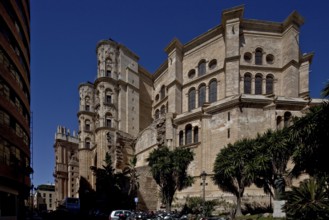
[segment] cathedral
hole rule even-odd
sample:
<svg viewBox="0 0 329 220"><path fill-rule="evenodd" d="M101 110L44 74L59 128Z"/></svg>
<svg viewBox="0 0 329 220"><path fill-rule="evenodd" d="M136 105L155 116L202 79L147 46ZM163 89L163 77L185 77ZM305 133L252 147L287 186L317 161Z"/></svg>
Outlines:
<svg viewBox="0 0 329 220"><path fill-rule="evenodd" d="M77 196L79 180L83 179L95 188L95 179L89 166L103 167L106 152L111 154L113 166L117 172L122 171L133 156L137 157L137 169L140 175L139 201L146 210L157 210L161 205L157 188L148 169L146 160L153 149L163 146L173 149L177 147L190 148L194 153L194 159L187 171L196 180L192 186L175 194L175 203L183 203L188 196L202 196L203 190L200 174L204 172L206 175L205 200L233 197L222 192L211 180L216 155L228 144L243 138L253 138L269 129L276 130L289 125L292 117L303 115L310 106L319 104L321 100L309 98L309 74L313 53L301 53L299 43L299 30L304 21L297 12L293 12L282 22L273 22L247 19L243 17L244 7L240 6L222 11L220 24L184 44L175 38L164 48L167 58L154 73L150 73L138 63L139 57L127 47L113 40L100 40L96 46L97 66L97 76L95 81L80 84L78 89L80 98L78 115L79 129L77 134L72 135L63 127L58 127L55 139L55 147L56 162L54 175L56 191L58 200L66 196ZM249 188L245 194L252 197L264 197L262 191L256 188Z"/></svg>

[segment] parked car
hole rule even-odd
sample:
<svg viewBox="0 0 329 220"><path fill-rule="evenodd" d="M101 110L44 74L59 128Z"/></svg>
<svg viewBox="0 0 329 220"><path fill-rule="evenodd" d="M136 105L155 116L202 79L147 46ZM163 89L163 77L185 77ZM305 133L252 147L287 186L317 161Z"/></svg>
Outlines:
<svg viewBox="0 0 329 220"><path fill-rule="evenodd" d="M132 212L128 210L113 210L110 215L109 218L109 220L134 220L133 212Z"/></svg>

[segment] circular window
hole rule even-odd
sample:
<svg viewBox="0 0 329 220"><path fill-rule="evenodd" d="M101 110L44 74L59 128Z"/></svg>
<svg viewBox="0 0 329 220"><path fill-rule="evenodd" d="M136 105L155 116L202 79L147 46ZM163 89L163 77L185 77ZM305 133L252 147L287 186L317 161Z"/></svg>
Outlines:
<svg viewBox="0 0 329 220"><path fill-rule="evenodd" d="M268 54L266 57L266 62L270 64L273 64L274 62L274 56L272 54Z"/></svg>
<svg viewBox="0 0 329 220"><path fill-rule="evenodd" d="M191 78L195 77L196 72L195 69L191 69L188 73L188 77Z"/></svg>
<svg viewBox="0 0 329 220"><path fill-rule="evenodd" d="M214 69L217 65L217 61L218 60L214 59L210 61L208 67L209 65L209 69Z"/></svg>
<svg viewBox="0 0 329 220"><path fill-rule="evenodd" d="M252 58L252 54L250 52L246 52L244 55L244 59L246 62L250 62Z"/></svg>

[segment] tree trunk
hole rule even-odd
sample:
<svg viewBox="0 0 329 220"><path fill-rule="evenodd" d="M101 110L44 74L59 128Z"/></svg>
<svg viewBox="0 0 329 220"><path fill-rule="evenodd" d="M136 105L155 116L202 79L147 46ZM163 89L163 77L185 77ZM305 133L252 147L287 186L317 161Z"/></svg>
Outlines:
<svg viewBox="0 0 329 220"><path fill-rule="evenodd" d="M241 205L241 197L239 194L237 197L237 202L236 211L235 215L238 216L242 216Z"/></svg>
<svg viewBox="0 0 329 220"><path fill-rule="evenodd" d="M166 199L165 197L166 207L166 212L170 212L171 210L171 200L172 202L169 192L165 192L165 195Z"/></svg>
<svg viewBox="0 0 329 220"><path fill-rule="evenodd" d="M167 200L166 207L166 211L168 214L171 210L171 206L169 202Z"/></svg>

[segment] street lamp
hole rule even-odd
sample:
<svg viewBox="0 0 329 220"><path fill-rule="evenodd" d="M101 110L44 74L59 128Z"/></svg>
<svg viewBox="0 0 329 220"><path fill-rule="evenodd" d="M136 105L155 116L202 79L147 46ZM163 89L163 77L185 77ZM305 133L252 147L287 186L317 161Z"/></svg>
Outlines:
<svg viewBox="0 0 329 220"><path fill-rule="evenodd" d="M205 182L207 174L205 171L202 171L201 175L200 173L200 178L202 179L202 183L203 189L202 188L203 192L202 211L202 216L205 217L205 187L206 183Z"/></svg>

